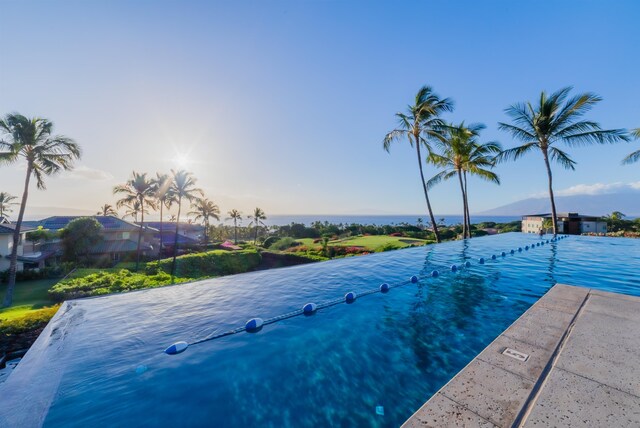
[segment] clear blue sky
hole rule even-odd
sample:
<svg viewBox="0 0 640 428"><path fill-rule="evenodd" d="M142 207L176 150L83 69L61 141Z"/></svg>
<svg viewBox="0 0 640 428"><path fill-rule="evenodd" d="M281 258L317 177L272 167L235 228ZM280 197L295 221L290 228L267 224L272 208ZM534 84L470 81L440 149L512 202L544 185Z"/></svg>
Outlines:
<svg viewBox="0 0 640 428"><path fill-rule="evenodd" d="M224 211L261 206L268 214L337 213L425 213L414 152L403 141L386 154L382 149L382 136L395 126L394 113L405 108L422 84L431 84L439 95L454 98L457 107L446 120L486 123L484 137L510 147L515 143L496 128L509 104L536 98L542 90L553 91L570 84L578 91L594 91L605 99L588 116L608 128L640 128L640 59L639 2L633 1L467 1L374 2L368 1L234 1L220 2L170 1L83 1L41 2L0 0L0 114L11 112L48 117L56 124L56 131L74 138L85 151L75 173L47 179L48 191L31 190L30 205L96 209L104 203L113 203L112 186L127 179L131 171L166 171L177 166L177 158L186 156L203 189ZM556 170L555 183L558 190L584 185L619 186L640 182L640 165L620 167L620 160L640 143L570 149L579 166L576 172ZM534 153L522 162L497 167L503 183L500 187L473 180L470 185L472 213L545 192L546 180L542 159ZM436 214L461 213L456 182L441 185L431 193ZM20 196L24 170L17 167L1 167L0 189Z"/></svg>

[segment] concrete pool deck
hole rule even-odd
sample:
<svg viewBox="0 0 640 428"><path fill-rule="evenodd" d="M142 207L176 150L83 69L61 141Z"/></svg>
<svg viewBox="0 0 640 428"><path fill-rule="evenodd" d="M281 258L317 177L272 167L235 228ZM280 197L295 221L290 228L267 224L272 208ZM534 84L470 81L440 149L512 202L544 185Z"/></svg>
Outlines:
<svg viewBox="0 0 640 428"><path fill-rule="evenodd" d="M404 423L402 427L582 427L586 426L617 427L640 426L640 298L586 288L557 284L548 292Z"/></svg>

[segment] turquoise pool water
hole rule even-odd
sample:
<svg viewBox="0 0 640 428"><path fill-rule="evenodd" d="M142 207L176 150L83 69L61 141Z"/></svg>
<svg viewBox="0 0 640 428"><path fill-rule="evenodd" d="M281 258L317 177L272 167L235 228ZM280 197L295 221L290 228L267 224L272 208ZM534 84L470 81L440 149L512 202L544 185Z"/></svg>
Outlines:
<svg viewBox="0 0 640 428"><path fill-rule="evenodd" d="M513 233L294 267L246 274L160 289L75 301L56 317L5 384L0 386L0 426L121 426L268 427L396 427L404 421L557 281L640 296L640 240L588 237L572 237L525 251L524 247L541 241L538 236ZM266 326L257 334L240 333L189 347L184 353L171 356L162 351L177 340L192 342L208 335L242 326L251 317L269 318L300 308L304 303L330 301L350 291L360 292L376 288L384 281L394 285L405 281L412 275L419 275L420 282L359 298L352 305L341 304L322 310L310 317L299 316ZM449 266L469 261L472 265L453 274ZM441 272L438 278L429 276L434 268ZM524 248L512 256L510 249Z"/></svg>

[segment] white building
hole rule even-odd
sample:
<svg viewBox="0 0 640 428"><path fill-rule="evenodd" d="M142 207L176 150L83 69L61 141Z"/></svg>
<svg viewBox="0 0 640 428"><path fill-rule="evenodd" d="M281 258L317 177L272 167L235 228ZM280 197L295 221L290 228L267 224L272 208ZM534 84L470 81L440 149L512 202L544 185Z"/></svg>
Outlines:
<svg viewBox="0 0 640 428"><path fill-rule="evenodd" d="M595 216L581 215L577 213L557 213L557 221L558 233L580 235L578 234L589 233L606 234L607 230L607 225L605 221ZM522 233L539 233L543 226L545 220L551 220L552 214L535 214L533 215L527 215L522 217ZM549 230L544 231L549 233Z"/></svg>
<svg viewBox="0 0 640 428"><path fill-rule="evenodd" d="M10 257L13 247L13 236L15 228L15 224L2 223L0 226L0 272L9 269L10 263ZM19 259L17 265L17 270L23 270L23 261L20 260L24 255L24 243L26 239L26 232L34 229L30 228L22 227L17 252Z"/></svg>

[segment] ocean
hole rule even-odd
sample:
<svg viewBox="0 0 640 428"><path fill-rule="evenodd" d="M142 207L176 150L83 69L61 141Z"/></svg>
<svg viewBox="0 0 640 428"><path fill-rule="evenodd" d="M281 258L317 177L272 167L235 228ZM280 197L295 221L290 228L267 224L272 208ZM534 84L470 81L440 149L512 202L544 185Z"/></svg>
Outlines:
<svg viewBox="0 0 640 428"><path fill-rule="evenodd" d="M341 223L346 224L389 225L397 225L403 223L414 225L418 224L418 218L422 218L423 224L427 224L429 219L429 215L321 215L267 215L267 219L264 223L271 226L281 226L293 223L301 223L307 225L311 225L314 221L327 222L337 224ZM472 224L484 222L489 222L504 223L521 220L521 216L473 216L472 214L471 219ZM463 220L463 215L436 215L436 220L447 225L461 224Z"/></svg>

